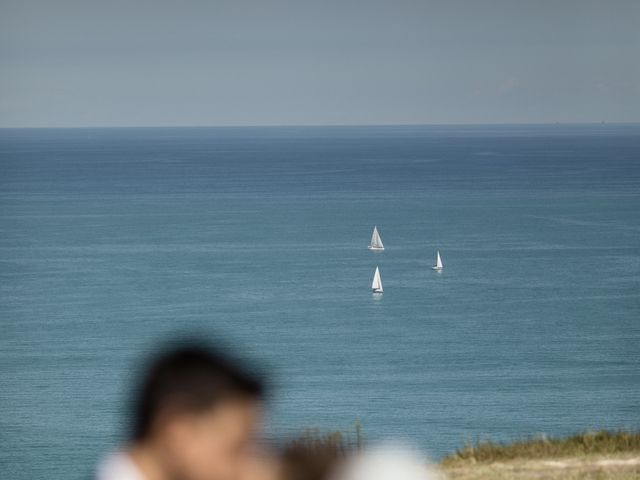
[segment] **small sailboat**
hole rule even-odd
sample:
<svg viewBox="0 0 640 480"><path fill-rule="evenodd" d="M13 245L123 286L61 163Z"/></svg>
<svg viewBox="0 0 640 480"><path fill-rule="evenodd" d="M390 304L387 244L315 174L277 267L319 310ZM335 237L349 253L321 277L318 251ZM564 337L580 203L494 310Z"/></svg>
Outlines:
<svg viewBox="0 0 640 480"><path fill-rule="evenodd" d="M379 294L383 293L383 288L380 274L379 269L376 265L376 268L372 284L372 292L375 293L379 293Z"/></svg>
<svg viewBox="0 0 640 480"><path fill-rule="evenodd" d="M439 251L437 251L436 259L436 263L435 266L432 267L433 270L440 271L443 269L443 266L441 258Z"/></svg>
<svg viewBox="0 0 640 480"><path fill-rule="evenodd" d="M374 226L373 234L372 235L371 242L368 248L371 250L384 250L384 246L376 226Z"/></svg>

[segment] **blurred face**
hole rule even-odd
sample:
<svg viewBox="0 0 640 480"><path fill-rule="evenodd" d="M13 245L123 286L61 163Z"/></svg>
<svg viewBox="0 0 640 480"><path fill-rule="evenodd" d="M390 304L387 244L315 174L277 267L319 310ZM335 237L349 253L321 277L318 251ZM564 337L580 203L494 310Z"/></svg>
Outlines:
<svg viewBox="0 0 640 480"><path fill-rule="evenodd" d="M166 424L162 441L163 462L172 480L240 480L252 455L252 447L259 419L259 409L256 402L248 401L228 401L218 405L203 413L178 415Z"/></svg>
<svg viewBox="0 0 640 480"><path fill-rule="evenodd" d="M283 470L278 459L267 451L255 451L241 468L239 480L279 480L283 479Z"/></svg>

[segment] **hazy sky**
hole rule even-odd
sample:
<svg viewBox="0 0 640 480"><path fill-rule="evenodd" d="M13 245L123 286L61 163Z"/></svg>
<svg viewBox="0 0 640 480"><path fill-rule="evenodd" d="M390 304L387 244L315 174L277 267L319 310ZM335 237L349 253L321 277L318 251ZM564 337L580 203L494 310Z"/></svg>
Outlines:
<svg viewBox="0 0 640 480"><path fill-rule="evenodd" d="M212 1L61 0L0 0L0 126L246 125L287 124L503 123L518 122L640 122L640 0L421 1L417 0Z"/></svg>

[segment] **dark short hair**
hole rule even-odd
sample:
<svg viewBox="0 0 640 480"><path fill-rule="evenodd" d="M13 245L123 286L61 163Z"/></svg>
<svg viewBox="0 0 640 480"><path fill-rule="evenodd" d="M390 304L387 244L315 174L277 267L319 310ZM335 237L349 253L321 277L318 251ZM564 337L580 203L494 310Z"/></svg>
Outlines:
<svg viewBox="0 0 640 480"><path fill-rule="evenodd" d="M152 360L141 381L140 386L133 400L132 437L137 441L147 438L158 415L162 410L169 407L181 413L200 413L210 409L223 401L241 399L251 399L260 400L264 394L264 385L260 376L253 374L224 355L206 346L191 344L165 351Z"/></svg>

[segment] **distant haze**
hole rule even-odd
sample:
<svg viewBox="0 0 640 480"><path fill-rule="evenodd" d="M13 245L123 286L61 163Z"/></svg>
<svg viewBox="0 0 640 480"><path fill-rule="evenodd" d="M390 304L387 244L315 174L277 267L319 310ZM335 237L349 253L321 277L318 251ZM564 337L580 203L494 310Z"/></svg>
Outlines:
<svg viewBox="0 0 640 480"><path fill-rule="evenodd" d="M243 125L582 122L640 122L640 0L433 1L403 0L228 1L4 0L0 3L0 127Z"/></svg>

